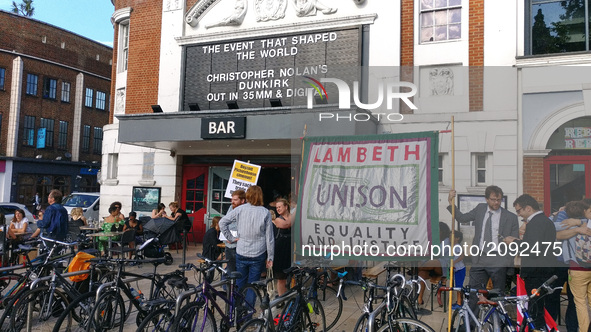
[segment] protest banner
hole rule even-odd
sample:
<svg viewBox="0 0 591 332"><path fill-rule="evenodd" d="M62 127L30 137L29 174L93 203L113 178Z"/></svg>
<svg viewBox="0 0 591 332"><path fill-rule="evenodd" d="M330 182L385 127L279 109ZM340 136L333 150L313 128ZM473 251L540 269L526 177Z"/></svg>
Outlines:
<svg viewBox="0 0 591 332"><path fill-rule="evenodd" d="M258 178L260 174L261 166L237 160L234 160L231 173L225 193L225 198L231 198L232 192L239 189L247 190L251 185L256 185Z"/></svg>
<svg viewBox="0 0 591 332"><path fill-rule="evenodd" d="M390 259L394 257L427 256L427 252L414 253L401 251L412 245L426 250L431 243L439 244L438 221L438 132L434 132L338 137L308 137L304 139L304 150L298 204L294 227L297 254L308 256L320 256L318 249L329 245L333 246L330 250L333 256L364 259ZM309 250L313 245L317 251L311 254ZM321 256L327 256L325 250Z"/></svg>

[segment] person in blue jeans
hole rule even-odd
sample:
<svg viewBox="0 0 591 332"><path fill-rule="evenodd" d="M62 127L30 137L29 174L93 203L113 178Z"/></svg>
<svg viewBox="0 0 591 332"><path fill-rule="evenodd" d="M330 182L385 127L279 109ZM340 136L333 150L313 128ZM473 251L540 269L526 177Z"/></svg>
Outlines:
<svg viewBox="0 0 591 332"><path fill-rule="evenodd" d="M237 242L236 253L236 267L241 276L237 281L237 285L241 290L248 283L260 280L261 274L265 268L271 268L273 265L275 243L273 233L273 225L270 213L264 206L262 189L258 186L250 186L246 192L246 199L247 203L239 206L230 212L220 220L220 230L229 242ZM233 236L228 225L234 220L236 220L236 225L237 237ZM251 304L254 303L255 294L246 294L246 301Z"/></svg>

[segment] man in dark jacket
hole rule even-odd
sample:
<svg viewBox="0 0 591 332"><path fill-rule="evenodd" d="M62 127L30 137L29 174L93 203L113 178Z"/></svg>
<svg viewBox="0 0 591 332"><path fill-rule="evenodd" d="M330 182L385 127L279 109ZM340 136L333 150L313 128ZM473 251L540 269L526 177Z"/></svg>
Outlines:
<svg viewBox="0 0 591 332"><path fill-rule="evenodd" d="M54 189L49 193L48 200L49 205L45 211L44 218L38 221L37 226L40 228L44 229L44 236L52 238L61 241L65 239L68 233L68 212L61 204L63 196L60 190Z"/></svg>
<svg viewBox="0 0 591 332"><path fill-rule="evenodd" d="M525 194L518 197L513 204L518 215L522 218L527 221L527 227L522 240L512 236L509 236L504 239L505 243L515 242L519 245L521 257L521 276L524 280L527 294L531 294L531 290L540 286L545 281L551 277L557 264L556 258L552 253L552 247L548 248L556 241L556 231L553 222L541 212L538 202L531 195ZM529 311L532 316L536 328L541 330L545 327L544 312L545 302L548 298L542 297L529 304ZM524 241L527 245L521 246ZM525 247L524 251L520 250Z"/></svg>
<svg viewBox="0 0 591 332"><path fill-rule="evenodd" d="M503 192L501 188L493 185L485 188L485 196L487 203L478 204L474 209L466 213L461 212L455 207L455 219L461 223L473 222L475 229L473 245L481 248L479 256L472 257L473 266L470 270L469 286L473 288L485 289L490 277L494 289L504 290L508 268L513 268L513 257L509 255L501 255L498 250L498 244L501 237L513 236L517 238L519 230L517 216L501 207ZM454 202L456 194L455 190L450 190L448 198L449 205L447 209L451 212L451 206ZM469 303L473 311L477 310L477 296L471 296Z"/></svg>

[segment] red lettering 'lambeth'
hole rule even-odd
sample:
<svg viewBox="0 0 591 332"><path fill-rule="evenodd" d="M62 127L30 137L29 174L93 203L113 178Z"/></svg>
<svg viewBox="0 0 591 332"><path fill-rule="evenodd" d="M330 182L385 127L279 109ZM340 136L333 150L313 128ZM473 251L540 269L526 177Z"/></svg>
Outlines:
<svg viewBox="0 0 591 332"><path fill-rule="evenodd" d="M357 152L357 162L364 162L366 159L366 155L367 149L363 147L358 147Z"/></svg>
<svg viewBox="0 0 591 332"><path fill-rule="evenodd" d="M409 155L415 155L415 160L419 160L420 150L418 143L416 146L415 144L415 149L414 151L410 151L409 148L411 146L407 145L405 147L405 160L407 160L409 159Z"/></svg>
<svg viewBox="0 0 591 332"><path fill-rule="evenodd" d="M372 159L374 161L381 161L382 147L380 146L374 146L373 150Z"/></svg>
<svg viewBox="0 0 591 332"><path fill-rule="evenodd" d="M328 149L323 160L323 162L327 162L328 161L332 162L333 161L332 156L331 148L328 148Z"/></svg>

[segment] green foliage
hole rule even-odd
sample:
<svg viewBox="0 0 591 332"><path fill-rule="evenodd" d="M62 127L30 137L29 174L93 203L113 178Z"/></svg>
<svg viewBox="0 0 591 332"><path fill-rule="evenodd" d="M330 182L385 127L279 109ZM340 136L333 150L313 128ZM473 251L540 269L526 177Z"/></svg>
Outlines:
<svg viewBox="0 0 591 332"><path fill-rule="evenodd" d="M12 12L20 15L29 17L33 16L34 13L33 0L21 0L21 3L17 4L14 0L12 3Z"/></svg>

